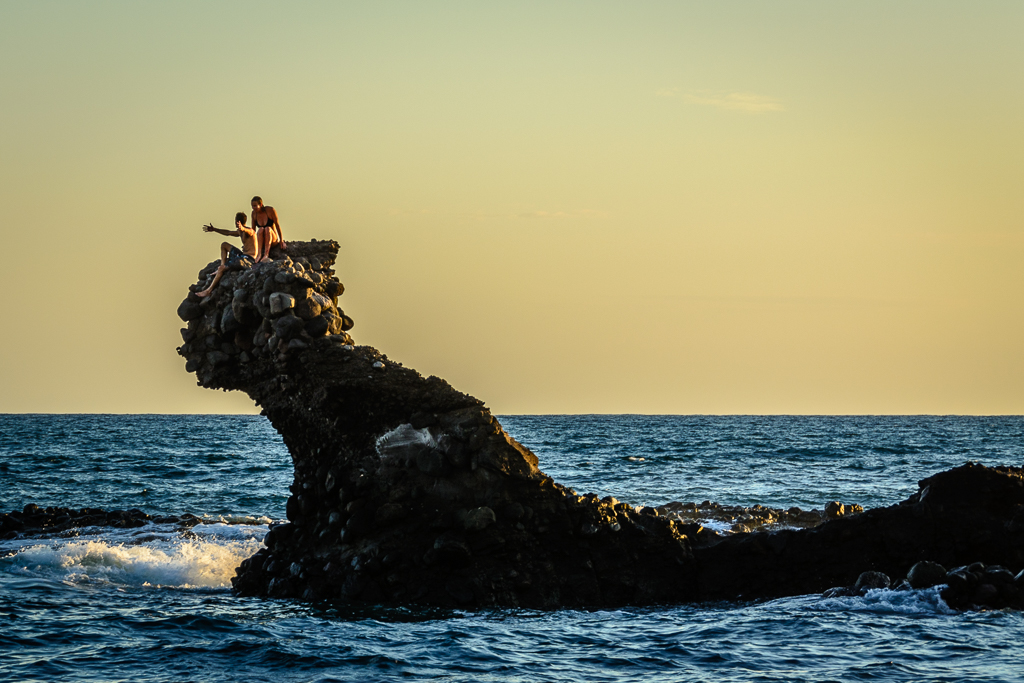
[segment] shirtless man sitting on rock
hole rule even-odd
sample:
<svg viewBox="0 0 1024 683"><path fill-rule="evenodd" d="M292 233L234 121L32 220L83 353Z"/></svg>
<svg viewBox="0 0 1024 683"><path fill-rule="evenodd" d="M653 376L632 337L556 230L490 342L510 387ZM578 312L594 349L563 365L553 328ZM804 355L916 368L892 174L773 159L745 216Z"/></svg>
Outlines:
<svg viewBox="0 0 1024 683"><path fill-rule="evenodd" d="M235 215L235 230L227 230L215 228L211 223L203 226L204 232L215 232L227 236L237 236L241 238L242 250L224 241L221 246L221 264L218 268L213 281L208 288L195 294L200 297L206 297L210 295L221 279L224 273L229 270L241 270L250 267L259 260L260 253L258 248L256 231L246 226L247 217L244 213L240 212Z"/></svg>

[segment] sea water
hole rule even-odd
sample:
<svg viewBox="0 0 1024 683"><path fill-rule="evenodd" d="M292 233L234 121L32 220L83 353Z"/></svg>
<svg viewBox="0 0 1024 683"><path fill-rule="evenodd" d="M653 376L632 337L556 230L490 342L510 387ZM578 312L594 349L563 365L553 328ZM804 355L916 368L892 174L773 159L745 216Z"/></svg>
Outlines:
<svg viewBox="0 0 1024 683"><path fill-rule="evenodd" d="M282 519L292 471L288 452L265 418L249 416L0 415L0 512L27 505L140 509L151 514L197 514L204 522L187 531L157 523L134 529L95 527L53 537L0 540L0 681L362 681L416 679L472 681L1024 681L1024 615L1013 612L956 613L943 604L937 590L869 592L866 596L825 599L816 594L754 603L724 603L587 611L494 610L466 611L310 604L236 597L228 590L235 566L258 549L270 522ZM636 504L715 501L723 504L818 508L833 500L873 507L894 504L915 491L919 479L968 461L1020 466L1024 460L1024 417L772 417L630 416L509 416L500 418L507 431L539 455L541 468L567 486Z"/></svg>

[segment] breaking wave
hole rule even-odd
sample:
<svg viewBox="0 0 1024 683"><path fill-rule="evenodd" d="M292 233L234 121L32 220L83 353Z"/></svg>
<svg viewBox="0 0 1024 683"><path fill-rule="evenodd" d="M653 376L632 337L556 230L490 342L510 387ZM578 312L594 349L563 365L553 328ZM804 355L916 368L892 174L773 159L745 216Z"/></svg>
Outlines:
<svg viewBox="0 0 1024 683"><path fill-rule="evenodd" d="M947 606L940 595L940 590L945 587L941 585L925 589L910 590L872 589L863 596L849 596L817 599L809 609L833 612L870 612L892 614L955 614L956 612Z"/></svg>
<svg viewBox="0 0 1024 683"><path fill-rule="evenodd" d="M150 534L144 542L98 538L61 541L56 543L27 545L12 551L0 560L4 573L25 578L47 578L71 584L104 583L140 587L189 588L229 588L237 566L260 548L265 528L216 525L198 525L191 534L169 538L160 534Z"/></svg>

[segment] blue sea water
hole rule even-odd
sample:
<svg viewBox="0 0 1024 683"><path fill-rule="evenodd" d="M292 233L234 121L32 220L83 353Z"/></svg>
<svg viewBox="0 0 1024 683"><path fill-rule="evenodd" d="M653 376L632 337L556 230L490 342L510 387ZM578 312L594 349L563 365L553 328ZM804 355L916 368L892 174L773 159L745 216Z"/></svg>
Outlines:
<svg viewBox="0 0 1024 683"><path fill-rule="evenodd" d="M287 451L266 420L253 416L0 415L0 512L26 505L139 509L154 514L197 513L205 522L184 533L167 524L130 529L92 528L73 535L0 541L0 681L384 681L422 678L463 681L1024 681L1024 616L1014 612L954 613L943 604L936 591L872 591L866 597L826 599L810 595L756 603L671 606L615 610L541 612L508 609L473 612L333 606L234 597L227 586L237 563L257 550L269 523L282 518L292 468ZM1020 465L1024 459L1024 417L733 417L669 416L510 416L501 418L506 430L537 453L543 470L581 493L611 494L631 504L713 500L725 504L820 507L832 499L872 507L893 504L915 491L918 479L967 461Z"/></svg>

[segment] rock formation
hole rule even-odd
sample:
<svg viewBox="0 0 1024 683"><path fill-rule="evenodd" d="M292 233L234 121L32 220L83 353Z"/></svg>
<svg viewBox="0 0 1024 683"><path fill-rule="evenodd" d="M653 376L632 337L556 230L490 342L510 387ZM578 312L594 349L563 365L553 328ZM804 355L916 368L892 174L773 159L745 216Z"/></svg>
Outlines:
<svg viewBox="0 0 1024 683"><path fill-rule="evenodd" d="M702 523L716 522L730 527L728 533L745 533L753 531L772 531L797 528L812 528L818 526L827 520L863 512L862 506L854 504L845 505L837 501L833 501L827 504L824 510L802 510L798 507L792 507L787 510L771 508L762 505L742 506L723 505L706 500L700 504L696 503L670 502L657 507L658 512L683 523Z"/></svg>
<svg viewBox="0 0 1024 683"><path fill-rule="evenodd" d="M700 549L696 554L702 599L758 598L820 592L835 586L852 585L864 571L877 571L892 577L905 576L914 564L925 559L950 567L979 561L1019 569L1024 566L1024 469L1006 467L990 468L970 463L919 481L919 491L897 505L833 519L809 530L784 530L766 534L744 534Z"/></svg>
<svg viewBox="0 0 1024 683"><path fill-rule="evenodd" d="M940 594L947 605L955 609L1011 609L1024 610L1024 569L1016 574L999 565L988 565L978 562L947 571L942 565L931 561L921 561L912 566L904 579L895 585L894 590L920 589L941 586ZM882 572L868 571L861 574L853 586L831 588L822 595L827 598L867 594L872 589L889 589L893 584L889 576Z"/></svg>
<svg viewBox="0 0 1024 683"><path fill-rule="evenodd" d="M90 527L136 528L151 524L175 524L180 529L190 528L202 522L200 518L190 514L176 515L152 516L137 509L123 510L106 510L91 508L42 507L32 503L24 505L23 510L0 514L0 540L7 540L21 537L38 536L52 536Z"/></svg>
<svg viewBox="0 0 1024 683"><path fill-rule="evenodd" d="M278 260L261 263L248 270L226 272L214 293L204 299L197 296L213 279L220 262L212 262L199 272L199 284L191 285L189 294L176 311L189 326L181 331L184 344L177 351L187 359L186 371L195 372L200 386L247 390L252 384L274 379L288 356L307 348L310 343L328 340L333 344L352 344L346 332L354 324L337 306L337 299L345 290L332 271L338 247L337 242L292 243L285 258L276 246L271 250Z"/></svg>
<svg viewBox="0 0 1024 683"><path fill-rule="evenodd" d="M1020 568L1024 563L1021 510L1024 503L1021 470L966 467L925 480L921 493L897 506L829 520L813 529L740 534L724 539L700 526L596 495L579 495L540 472L536 456L505 433L481 401L457 391L437 377L424 377L366 346L354 346L348 332L353 322L336 306L343 289L332 268L339 246L334 242L290 242L287 252L273 251L274 261L225 275L214 294L202 301L195 295L212 277L218 263L208 265L177 312L188 323L179 352L202 387L246 391L281 434L294 462L295 476L286 510L289 523L271 528L263 549L239 567L233 586L242 595L457 606L591 607L764 597L813 592L853 582L863 570L877 569L901 575L920 559L952 564L980 561Z"/></svg>

